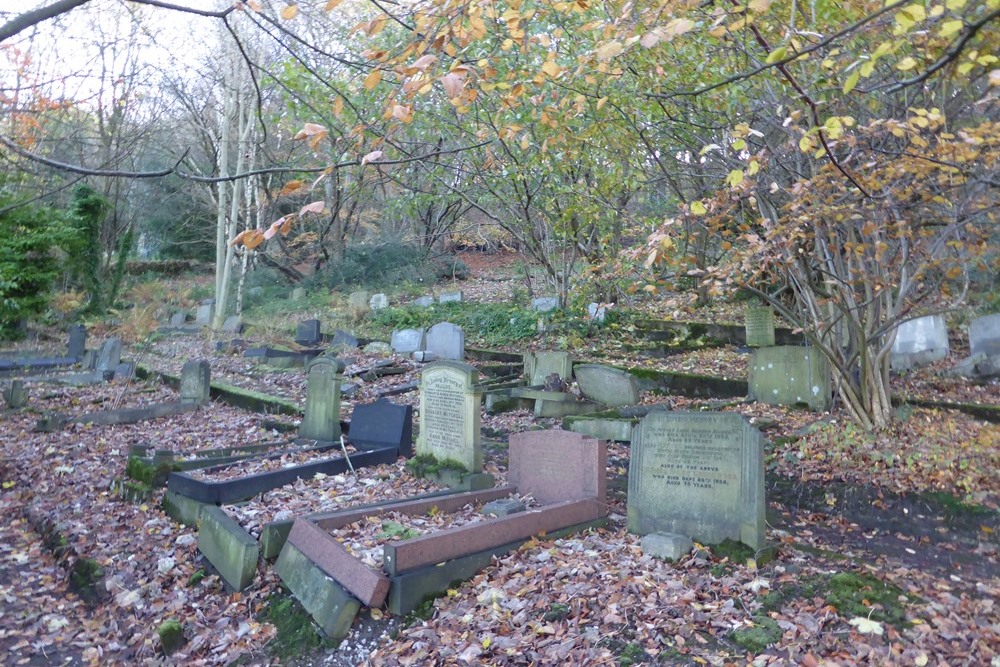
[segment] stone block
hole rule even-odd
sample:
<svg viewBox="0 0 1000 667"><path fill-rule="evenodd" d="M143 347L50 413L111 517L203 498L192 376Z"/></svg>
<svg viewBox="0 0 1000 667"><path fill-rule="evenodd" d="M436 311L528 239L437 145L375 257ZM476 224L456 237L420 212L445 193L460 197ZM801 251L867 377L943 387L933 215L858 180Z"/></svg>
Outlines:
<svg viewBox="0 0 1000 667"><path fill-rule="evenodd" d="M426 295L418 298L413 301L413 305L417 307L422 307L424 308L432 306L435 302L434 297L432 296Z"/></svg>
<svg viewBox="0 0 1000 667"><path fill-rule="evenodd" d="M635 419L595 416L569 416L564 419L563 424L564 429L603 440L621 442L630 442L632 437L632 430L639 420Z"/></svg>
<svg viewBox="0 0 1000 667"><path fill-rule="evenodd" d="M297 549L322 571L334 579L364 604L376 608L382 605L389 589L389 580L353 556L329 534L306 519L300 518L295 521L286 543Z"/></svg>
<svg viewBox="0 0 1000 667"><path fill-rule="evenodd" d="M286 543L274 565L274 569L295 598L299 601L328 637L335 640L340 640L346 637L362 604L293 545Z"/></svg>
<svg viewBox="0 0 1000 667"><path fill-rule="evenodd" d="M643 552L657 558L677 561L693 549L693 542L688 536L675 534L652 533L644 536L641 540L640 545Z"/></svg>
<svg viewBox="0 0 1000 667"><path fill-rule="evenodd" d="M202 509L200 517L198 533L198 547L207 560L217 569L224 580L235 590L242 590L251 584L255 576L260 550L258 542L219 507L209 506Z"/></svg>
<svg viewBox="0 0 1000 667"><path fill-rule="evenodd" d="M557 309L559 306L559 298L556 296L544 296L532 299L530 306L531 310L538 312L548 312Z"/></svg>
<svg viewBox="0 0 1000 667"><path fill-rule="evenodd" d="M486 503L482 508L482 513L496 517L504 517L523 512L527 509L524 503L520 500L508 499L502 499Z"/></svg>
<svg viewBox="0 0 1000 667"><path fill-rule="evenodd" d="M455 303L463 301L463 293L460 289L459 291L449 292L444 293L440 294L438 299L439 303Z"/></svg>
<svg viewBox="0 0 1000 667"><path fill-rule="evenodd" d="M575 365L574 373L582 395L586 398L605 405L617 407L638 404L640 397L639 387L635 377L626 371L606 366L594 364Z"/></svg>
<svg viewBox="0 0 1000 667"><path fill-rule="evenodd" d="M369 307L373 310L380 310L389 307L389 301L387 295L383 293L378 293L373 295L369 301Z"/></svg>

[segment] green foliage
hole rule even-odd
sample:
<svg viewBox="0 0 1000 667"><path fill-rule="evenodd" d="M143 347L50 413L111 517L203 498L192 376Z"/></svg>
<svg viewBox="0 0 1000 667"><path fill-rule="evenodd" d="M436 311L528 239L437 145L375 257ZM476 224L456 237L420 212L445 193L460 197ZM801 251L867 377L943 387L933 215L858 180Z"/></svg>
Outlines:
<svg viewBox="0 0 1000 667"><path fill-rule="evenodd" d="M271 655L282 660L307 654L321 648L331 648L337 644L325 638L313 622L310 616L298 601L286 594L275 594L268 598L261 620L272 623L277 631L277 636L268 644Z"/></svg>
<svg viewBox="0 0 1000 667"><path fill-rule="evenodd" d="M753 625L749 627L737 629L731 635L731 639L737 644L749 652L754 654L762 652L769 646L779 641L784 634L777 622L763 614L755 614L752 619Z"/></svg>
<svg viewBox="0 0 1000 667"><path fill-rule="evenodd" d="M102 588L105 571L97 561L91 558L77 558L74 562L69 576L70 586L84 601L91 604L99 601L103 593Z"/></svg>
<svg viewBox="0 0 1000 667"><path fill-rule="evenodd" d="M137 457L130 457L126 465L126 476L149 487L160 487L165 486L167 479L172 472L180 470L180 466L167 462L161 462L155 465L148 463Z"/></svg>
<svg viewBox="0 0 1000 667"><path fill-rule="evenodd" d="M429 327L440 321L446 321L462 326L468 339L475 339L486 345L503 345L515 341L533 338L537 335L536 324L538 314L526 308L503 303L453 302L424 308L412 306L386 308L373 313L370 319L372 326L392 329Z"/></svg>
<svg viewBox="0 0 1000 667"><path fill-rule="evenodd" d="M419 531L405 526L397 522L391 521L384 521L381 525L381 532L375 536L377 540L406 540L414 538L420 535Z"/></svg>
<svg viewBox="0 0 1000 667"><path fill-rule="evenodd" d="M110 247L105 246L108 241L102 239L102 228L111 208L107 198L88 185L80 185L73 192L72 210L74 235L68 251L69 257L67 264L70 276L82 286L88 297L86 312L103 315L114 304L120 290L126 270L126 259L136 240L135 228L130 227L117 238L110 240Z"/></svg>
<svg viewBox="0 0 1000 667"><path fill-rule="evenodd" d="M200 569L191 574L187 583L188 587L193 587L197 585L204 579L206 575L206 571L204 569Z"/></svg>
<svg viewBox="0 0 1000 667"><path fill-rule="evenodd" d="M165 655L170 655L180 649L186 641L181 624L175 619L167 619L156 629Z"/></svg>
<svg viewBox="0 0 1000 667"><path fill-rule="evenodd" d="M302 285L308 289L321 288L333 289L348 286L363 286L367 287L396 286L409 283L420 283L431 284L440 277L450 277L453 273L458 276L467 274L468 268L457 259L440 258L432 259L425 248L412 244L391 242L377 245L355 245L347 247L341 260L328 263L324 269L303 281Z"/></svg>
<svg viewBox="0 0 1000 667"><path fill-rule="evenodd" d="M419 454L409 459L406 464L407 468L417 476L433 475L441 471L452 471L463 473L468 472L467 468L460 462L450 459L439 459L431 454Z"/></svg>

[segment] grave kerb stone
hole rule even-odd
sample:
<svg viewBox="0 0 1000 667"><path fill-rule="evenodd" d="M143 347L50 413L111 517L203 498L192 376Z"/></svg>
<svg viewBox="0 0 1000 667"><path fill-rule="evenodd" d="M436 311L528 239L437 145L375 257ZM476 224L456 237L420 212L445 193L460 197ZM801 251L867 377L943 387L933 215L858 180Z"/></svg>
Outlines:
<svg viewBox="0 0 1000 667"><path fill-rule="evenodd" d="M479 372L473 367L457 361L438 361L426 367L422 372L420 387L420 429L416 449L418 455L430 455L441 461L453 461L459 463L470 473L479 473L482 469L482 456L480 426L481 420L480 406L482 393L474 386Z"/></svg>

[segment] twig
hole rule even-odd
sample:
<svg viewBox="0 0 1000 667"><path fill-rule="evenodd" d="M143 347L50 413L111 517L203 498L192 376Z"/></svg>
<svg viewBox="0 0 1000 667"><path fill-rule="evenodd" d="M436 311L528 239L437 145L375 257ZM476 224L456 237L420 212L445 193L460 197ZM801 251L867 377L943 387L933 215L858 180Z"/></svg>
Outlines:
<svg viewBox="0 0 1000 667"><path fill-rule="evenodd" d="M343 455L345 459L352 474L357 478L357 474L351 462L347 452L345 444L343 434L340 437L340 444Z"/></svg>

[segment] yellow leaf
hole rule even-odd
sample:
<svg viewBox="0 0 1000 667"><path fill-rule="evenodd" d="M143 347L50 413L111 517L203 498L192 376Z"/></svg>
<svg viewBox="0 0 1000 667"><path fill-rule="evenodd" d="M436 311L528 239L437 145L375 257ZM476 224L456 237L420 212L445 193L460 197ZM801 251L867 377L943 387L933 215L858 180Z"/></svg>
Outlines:
<svg viewBox="0 0 1000 667"><path fill-rule="evenodd" d="M799 143L799 147L801 151L806 152L811 151L814 145L812 137L807 134L800 139Z"/></svg>
<svg viewBox="0 0 1000 667"><path fill-rule="evenodd" d="M787 47L779 47L769 53L766 59L766 64L772 64L781 60L786 57L787 51Z"/></svg>
<svg viewBox="0 0 1000 667"><path fill-rule="evenodd" d="M340 118L343 110L344 103L342 97L337 97L334 101L332 106L335 117Z"/></svg>
<svg viewBox="0 0 1000 667"><path fill-rule="evenodd" d="M1000 86L1000 69L993 69L989 74L989 84L992 86Z"/></svg>
<svg viewBox="0 0 1000 667"><path fill-rule="evenodd" d="M759 162L757 160L753 160L748 164L747 174L750 176L754 176L759 172L760 166Z"/></svg>
<svg viewBox="0 0 1000 667"><path fill-rule="evenodd" d="M856 86L859 81L860 77L860 69L855 69L849 76L843 87L843 93L846 94L850 93Z"/></svg>
<svg viewBox="0 0 1000 667"><path fill-rule="evenodd" d="M731 146L732 149L738 151L743 150L747 145L745 139L740 139L733 142Z"/></svg>
<svg viewBox="0 0 1000 667"><path fill-rule="evenodd" d="M363 166L382 157L383 151L379 150L375 150L367 154L363 157L361 161L361 165Z"/></svg>
<svg viewBox="0 0 1000 667"><path fill-rule="evenodd" d="M290 20L294 18L298 15L299 11L297 4L291 4L286 6L281 10L280 14L281 18L286 20Z"/></svg>
<svg viewBox="0 0 1000 667"><path fill-rule="evenodd" d="M926 12L924 6L921 4L914 3L902 9L901 11L911 18L915 22L923 21L926 17Z"/></svg>
<svg viewBox="0 0 1000 667"><path fill-rule="evenodd" d="M530 139L528 135L524 134L521 138L519 143L521 150L527 150L530 146Z"/></svg>
<svg viewBox="0 0 1000 667"><path fill-rule="evenodd" d="M658 288L654 285L648 284L644 286L643 291L650 293L656 293Z"/></svg>
<svg viewBox="0 0 1000 667"><path fill-rule="evenodd" d="M941 25L939 33L940 37L946 38L960 31L964 26L964 21L955 19L957 20L944 21Z"/></svg>
<svg viewBox="0 0 1000 667"><path fill-rule="evenodd" d="M597 49L596 54L597 60L600 62L605 62L609 61L622 52L624 47L621 43L615 40L603 44Z"/></svg>
<svg viewBox="0 0 1000 667"><path fill-rule="evenodd" d="M902 71L907 71L916 67L917 63L915 59L909 56L902 59L898 64L897 62L896 68Z"/></svg>
<svg viewBox="0 0 1000 667"><path fill-rule="evenodd" d="M914 664L918 667L925 667L928 663L928 657L925 652L921 651L914 659Z"/></svg>
<svg viewBox="0 0 1000 667"><path fill-rule="evenodd" d="M703 215L708 211L704 204L700 201L693 201L690 206L691 213L695 215Z"/></svg>
<svg viewBox="0 0 1000 667"><path fill-rule="evenodd" d="M373 70L365 79L363 83L363 87L367 90L372 90L378 85L382 78L382 74L381 70Z"/></svg>
<svg viewBox="0 0 1000 667"><path fill-rule="evenodd" d="M855 627L860 634L884 635L884 629L881 623L864 617L856 617L849 620L849 624Z"/></svg>
<svg viewBox="0 0 1000 667"><path fill-rule="evenodd" d="M376 608L372 608L370 613L372 619L377 621L382 619L384 615L382 611Z"/></svg>
<svg viewBox="0 0 1000 667"><path fill-rule="evenodd" d="M682 35L688 32L694 28L696 24L689 19L677 18L678 19L673 19L664 27L664 35L667 40L672 39L673 37Z"/></svg>
<svg viewBox="0 0 1000 667"><path fill-rule="evenodd" d="M727 32L726 26L720 25L708 31L708 34L713 37L719 38L724 36Z"/></svg>
<svg viewBox="0 0 1000 667"><path fill-rule="evenodd" d="M337 7L343 0L328 0L324 8L327 12L331 11Z"/></svg>
<svg viewBox="0 0 1000 667"><path fill-rule="evenodd" d="M599 110L608 102L609 98L607 97L603 97L598 100L596 107ZM995 70L995 72L1000 72L1000 70ZM992 83L992 79L991 77L991 81Z"/></svg>
<svg viewBox="0 0 1000 667"><path fill-rule="evenodd" d="M487 637L482 640L481 644L483 648L484 649L488 649L492 643L492 641L491 637Z"/></svg>
<svg viewBox="0 0 1000 667"><path fill-rule="evenodd" d="M963 75L967 74L975 67L975 63L966 62L959 65L957 69L959 73Z"/></svg>
<svg viewBox="0 0 1000 667"><path fill-rule="evenodd" d="M542 66L542 72L553 78L557 76L562 72L562 68L558 64L551 60L547 60Z"/></svg>
<svg viewBox="0 0 1000 667"><path fill-rule="evenodd" d="M726 183L734 187L737 186L743 182L745 175L743 171L739 169L733 169L728 175L726 179Z"/></svg>
<svg viewBox="0 0 1000 667"><path fill-rule="evenodd" d="M874 60L869 60L862 64L860 71L861 76L866 78L870 76L873 72L875 67L876 61Z"/></svg>
<svg viewBox="0 0 1000 667"><path fill-rule="evenodd" d="M946 0L945 5L948 10L955 11L963 8L966 4L968 0Z"/></svg>
<svg viewBox="0 0 1000 667"><path fill-rule="evenodd" d="M762 13L766 11L770 7L772 0L751 0L749 4L750 10L757 13Z"/></svg>

